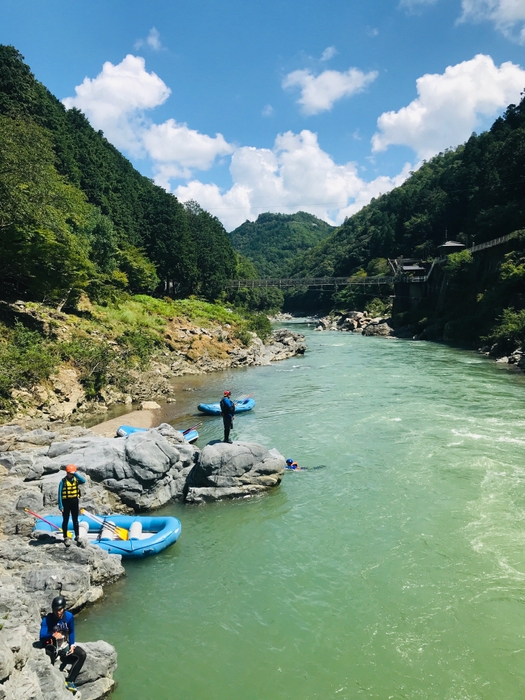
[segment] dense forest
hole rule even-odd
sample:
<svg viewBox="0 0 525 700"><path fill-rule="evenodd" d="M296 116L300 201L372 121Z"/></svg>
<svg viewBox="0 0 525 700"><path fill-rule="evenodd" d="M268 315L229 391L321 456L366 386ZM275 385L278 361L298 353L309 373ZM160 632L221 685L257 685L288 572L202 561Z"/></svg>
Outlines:
<svg viewBox="0 0 525 700"><path fill-rule="evenodd" d="M26 298L62 304L73 303L83 289L94 301L110 300L123 291L134 293L163 293L177 298L195 294L211 300L223 289L225 280L235 276L237 260L228 236L220 221L192 202L185 205L143 176L94 128L77 108L68 110L34 77L18 51L12 46L0 46L0 295L4 298Z"/></svg>
<svg viewBox="0 0 525 700"><path fill-rule="evenodd" d="M334 231L334 227L312 215L304 212L298 212L290 215L266 213L260 214L255 222L247 221L229 234L234 248L254 264L261 277L288 277L300 255L307 251Z"/></svg>

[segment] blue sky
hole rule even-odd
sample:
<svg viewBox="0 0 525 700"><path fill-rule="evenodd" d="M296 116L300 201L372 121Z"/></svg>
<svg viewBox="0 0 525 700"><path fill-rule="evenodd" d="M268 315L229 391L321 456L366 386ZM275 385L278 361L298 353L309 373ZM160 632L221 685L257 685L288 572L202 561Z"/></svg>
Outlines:
<svg viewBox="0 0 525 700"><path fill-rule="evenodd" d="M24 56L37 78L68 106L78 106L133 163L138 170L184 200L194 199L222 220L228 231L266 210L287 213L304 210L337 224L377 196L397 185L426 158L464 142L473 131L482 131L525 91L525 0L414 0L357 2L353 0L229 0L160 1L116 0L0 0L0 43L14 45Z"/></svg>

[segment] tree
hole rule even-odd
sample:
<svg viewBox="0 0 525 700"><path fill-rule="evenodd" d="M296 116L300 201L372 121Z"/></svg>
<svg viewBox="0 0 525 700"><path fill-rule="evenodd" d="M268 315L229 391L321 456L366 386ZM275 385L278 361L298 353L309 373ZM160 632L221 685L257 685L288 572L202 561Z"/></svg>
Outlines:
<svg viewBox="0 0 525 700"><path fill-rule="evenodd" d="M84 226L89 213L89 208L81 191L66 182L56 171L50 138L44 129L29 121L0 116L0 233L0 283L5 291L28 292L36 298L54 300L62 299L69 290L84 288L93 267L89 259L89 242L85 237L76 233Z"/></svg>

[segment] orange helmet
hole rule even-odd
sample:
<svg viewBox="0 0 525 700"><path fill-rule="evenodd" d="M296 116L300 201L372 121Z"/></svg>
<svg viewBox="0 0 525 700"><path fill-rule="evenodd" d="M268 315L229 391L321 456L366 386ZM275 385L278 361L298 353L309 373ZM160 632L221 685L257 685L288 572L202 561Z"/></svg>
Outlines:
<svg viewBox="0 0 525 700"><path fill-rule="evenodd" d="M229 396L231 395L231 391L227 390L224 391L224 396Z"/></svg>
<svg viewBox="0 0 525 700"><path fill-rule="evenodd" d="M76 465L72 464L68 464L65 469L66 472L69 473L73 473L77 471L77 469Z"/></svg>

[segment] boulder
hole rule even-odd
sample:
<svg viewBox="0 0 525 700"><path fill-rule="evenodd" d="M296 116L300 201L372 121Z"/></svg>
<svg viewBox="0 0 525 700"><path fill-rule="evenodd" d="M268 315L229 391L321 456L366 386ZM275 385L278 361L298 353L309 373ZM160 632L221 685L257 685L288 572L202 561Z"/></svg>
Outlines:
<svg viewBox="0 0 525 700"><path fill-rule="evenodd" d="M219 442L209 444L202 450L199 460L188 478L187 501L213 500L250 495L264 491L279 484L283 476L285 468L285 458L276 450L270 450L256 443L238 442L231 444Z"/></svg>
<svg viewBox="0 0 525 700"><path fill-rule="evenodd" d="M363 336L381 336L386 337L391 336L395 333L387 322L383 320L379 321L380 322L374 321L370 322L363 331Z"/></svg>

